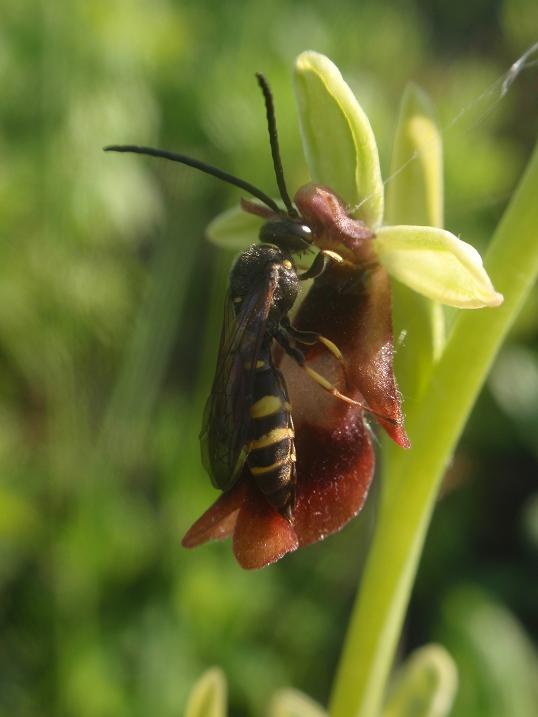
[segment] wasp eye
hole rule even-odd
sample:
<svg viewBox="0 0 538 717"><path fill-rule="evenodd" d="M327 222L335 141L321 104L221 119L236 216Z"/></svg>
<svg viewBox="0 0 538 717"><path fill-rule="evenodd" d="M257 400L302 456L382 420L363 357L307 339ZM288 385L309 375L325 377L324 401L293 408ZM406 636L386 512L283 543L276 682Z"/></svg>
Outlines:
<svg viewBox="0 0 538 717"><path fill-rule="evenodd" d="M292 252L301 252L309 248L312 242L312 230L305 224L300 224L287 217L271 220L262 225L259 236L262 243L266 243L275 245L282 249Z"/></svg>

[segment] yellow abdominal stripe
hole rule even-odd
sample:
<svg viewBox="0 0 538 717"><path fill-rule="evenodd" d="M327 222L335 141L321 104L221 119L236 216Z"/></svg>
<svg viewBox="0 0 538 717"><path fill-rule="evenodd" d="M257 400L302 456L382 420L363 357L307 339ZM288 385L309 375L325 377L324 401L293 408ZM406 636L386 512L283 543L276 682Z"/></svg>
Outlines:
<svg viewBox="0 0 538 717"><path fill-rule="evenodd" d="M253 476L261 475L272 472L288 463L290 459L289 458L285 458L268 466L258 467L253 466L249 466L249 470Z"/></svg>
<svg viewBox="0 0 538 717"><path fill-rule="evenodd" d="M251 441L248 449L253 450L263 448L279 442L287 438L294 438L294 432L292 428L285 427L287 428L277 428L272 430L258 439Z"/></svg>
<svg viewBox="0 0 538 717"><path fill-rule="evenodd" d="M268 395L261 398L250 407L250 414L253 419L260 418L274 414L283 409L290 411L291 407L288 402L282 403L280 397L272 395Z"/></svg>

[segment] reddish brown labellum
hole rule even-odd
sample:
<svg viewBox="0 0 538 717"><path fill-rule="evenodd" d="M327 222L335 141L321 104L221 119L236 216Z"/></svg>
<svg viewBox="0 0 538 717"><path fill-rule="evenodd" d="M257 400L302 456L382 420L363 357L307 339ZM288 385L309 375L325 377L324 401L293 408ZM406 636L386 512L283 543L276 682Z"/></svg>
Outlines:
<svg viewBox="0 0 538 717"><path fill-rule="evenodd" d="M347 216L343 202L329 189L315 185L306 185L297 192L295 200L301 214L309 225L315 228L313 234L315 245L322 249L329 248L347 259L345 263L331 265L316 281L301 305L295 321L298 328L310 331L315 323L315 330L331 339L343 352L348 391L353 398L355 390L377 414L376 419L393 439L404 448L410 447L404 428L400 397L393 373L393 350L390 283L387 273L377 261L374 249L375 236L365 224ZM317 346L307 352L308 359L320 351Z"/></svg>

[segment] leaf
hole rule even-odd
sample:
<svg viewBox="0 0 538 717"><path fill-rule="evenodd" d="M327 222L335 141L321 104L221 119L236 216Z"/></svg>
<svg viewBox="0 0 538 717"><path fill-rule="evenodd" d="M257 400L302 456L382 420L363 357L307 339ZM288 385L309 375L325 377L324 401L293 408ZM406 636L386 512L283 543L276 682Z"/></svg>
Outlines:
<svg viewBox="0 0 538 717"><path fill-rule="evenodd" d="M310 698L297 690L291 689L282 689L275 694L270 704L268 715L270 717L328 717L326 712L316 703Z"/></svg>
<svg viewBox="0 0 538 717"><path fill-rule="evenodd" d="M450 306L461 308L499 307L503 300L503 296L495 291L487 273L484 268L479 253L470 245L460 240L453 234L445 230L433 227L415 226L389 226L378 229L376 240L377 252L385 268L397 279L416 291L432 299Z"/></svg>
<svg viewBox="0 0 538 717"><path fill-rule="evenodd" d="M300 54L296 61L295 72L295 90L304 149L311 176L314 181L328 186L352 207L351 215L362 220L371 227L379 226L383 217L383 188L376 142L369 120L336 66L327 57L315 52L310 51Z"/></svg>
<svg viewBox="0 0 538 717"><path fill-rule="evenodd" d="M398 672L387 704L383 712L383 717L446 717L450 712L457 689L457 670L454 661L447 651L441 646L432 644L415 651L408 659Z"/></svg>
<svg viewBox="0 0 538 717"><path fill-rule="evenodd" d="M215 667L206 671L195 684L190 695L185 713L185 717L226 717L227 711L227 691L225 678L223 673L219 668Z"/></svg>
<svg viewBox="0 0 538 717"><path fill-rule="evenodd" d="M478 714L488 717L535 717L538 703L538 657L531 640L514 615L503 605L492 599L487 593L472 585L464 585L456 588L448 595L442 607L443 619L443 636L460 668L460 687L453 712L460 717L473 717Z"/></svg>
<svg viewBox="0 0 538 717"><path fill-rule="evenodd" d="M257 242L262 219L246 212L240 206L236 206L221 213L211 221L206 230L206 234L209 240L214 244L225 249L235 251L240 251L252 244Z"/></svg>

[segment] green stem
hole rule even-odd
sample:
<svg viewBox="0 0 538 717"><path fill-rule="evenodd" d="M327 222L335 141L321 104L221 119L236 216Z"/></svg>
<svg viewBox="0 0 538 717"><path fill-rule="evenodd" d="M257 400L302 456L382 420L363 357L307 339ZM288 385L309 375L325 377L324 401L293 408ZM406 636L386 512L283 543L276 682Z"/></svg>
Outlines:
<svg viewBox="0 0 538 717"><path fill-rule="evenodd" d="M404 455L396 455L399 449L387 446L383 496L375 535L353 611L333 690L330 711L331 717L374 717L379 714L418 563L440 482L454 452L455 446L497 351L533 284L538 271L538 145L516 192L497 230L487 256L486 265L496 289L504 294L505 300L501 308L460 312L441 358L435 368L419 406L413 407L407 418L407 425L413 448Z"/></svg>

